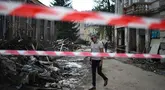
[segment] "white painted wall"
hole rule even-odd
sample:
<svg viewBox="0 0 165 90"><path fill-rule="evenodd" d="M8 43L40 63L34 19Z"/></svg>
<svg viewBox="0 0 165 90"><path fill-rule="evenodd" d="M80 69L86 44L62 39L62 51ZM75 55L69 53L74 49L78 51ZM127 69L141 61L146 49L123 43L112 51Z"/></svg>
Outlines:
<svg viewBox="0 0 165 90"><path fill-rule="evenodd" d="M98 27L94 26L87 26L89 27L85 27L83 39L87 41L90 41L90 36L88 35L92 34L96 34L97 33L96 28Z"/></svg>
<svg viewBox="0 0 165 90"><path fill-rule="evenodd" d="M80 31L79 32L81 40L82 39L84 39L84 32L85 28L84 23L80 23Z"/></svg>

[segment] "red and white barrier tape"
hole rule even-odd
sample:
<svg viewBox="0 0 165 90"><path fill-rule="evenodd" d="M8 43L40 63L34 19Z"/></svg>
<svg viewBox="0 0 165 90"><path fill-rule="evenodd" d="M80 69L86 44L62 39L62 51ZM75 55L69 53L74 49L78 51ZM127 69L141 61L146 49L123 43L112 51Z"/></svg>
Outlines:
<svg viewBox="0 0 165 90"><path fill-rule="evenodd" d="M40 56L82 56L97 57L112 57L127 58L159 58L157 59L165 58L165 55L149 54L135 54L119 53L99 53L83 52L64 52L48 51L33 51L17 50L0 50L0 54L3 55L18 55L29 56L33 55Z"/></svg>
<svg viewBox="0 0 165 90"><path fill-rule="evenodd" d="M101 25L108 25L125 26L137 28L154 29L165 30L165 20L148 18L132 16L122 15L118 15L110 13L96 12L80 12L70 9L62 7L55 7L53 8L42 6L27 4L12 2L8 2L0 1L0 14L5 15L19 16L24 17L28 17L33 18L50 20L67 21L74 21L87 23L91 23ZM124 54L116 53L101 53L81 52L66 52L46 51L35 51L15 50L0 50L0 54L3 55L24 55L28 56L28 55L47 56L81 56L100 57L111 57L130 58L165 58L165 55L147 54L132 54L122 53Z"/></svg>
<svg viewBox="0 0 165 90"><path fill-rule="evenodd" d="M52 8L48 7L35 5L27 4L12 2L8 2L0 1L0 14L7 15L20 16L24 17L28 17L42 19L52 20L67 21L75 21L87 23L91 23L101 25L108 25L125 26L137 28L154 29L165 30L165 20L149 18L139 17L123 15L118 15L110 13L98 12L80 12L70 9L62 7L56 7Z"/></svg>

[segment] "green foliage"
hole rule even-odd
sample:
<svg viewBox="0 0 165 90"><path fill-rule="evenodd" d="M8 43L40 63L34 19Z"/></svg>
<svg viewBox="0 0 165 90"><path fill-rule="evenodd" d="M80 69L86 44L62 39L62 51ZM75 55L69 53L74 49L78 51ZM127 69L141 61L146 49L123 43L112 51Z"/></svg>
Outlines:
<svg viewBox="0 0 165 90"><path fill-rule="evenodd" d="M109 12L114 13L115 11L115 5L112 5L110 2L110 0L95 0L95 3L97 3L94 9L92 10L94 11L98 11ZM107 37L108 35L109 40L112 40L113 32L113 27L112 26L101 26L97 29L99 30L98 33L99 31L99 36L104 36L102 35L106 33L104 33L105 31L103 31L103 28L105 27Z"/></svg>
<svg viewBox="0 0 165 90"><path fill-rule="evenodd" d="M76 23L66 22L57 21L56 24L56 28L58 31L56 35L57 35L57 39L64 39L68 38L70 40L75 41L78 37L77 32L78 34L78 30L76 26L75 28ZM71 8L71 0L53 0L55 1L51 4L54 6L60 6L67 7Z"/></svg>
<svg viewBox="0 0 165 90"><path fill-rule="evenodd" d="M57 39L64 39L68 38L70 40L75 41L78 37L77 32L78 34L78 32L77 28L72 28L76 25L74 23L68 22L58 22L57 25L58 31L58 35Z"/></svg>
<svg viewBox="0 0 165 90"><path fill-rule="evenodd" d="M70 7L71 5L71 0L55 0L51 3L53 6L57 6Z"/></svg>
<svg viewBox="0 0 165 90"><path fill-rule="evenodd" d="M112 5L110 2L110 0L95 0L96 5L94 9L92 10L95 11L99 11L110 12L114 13L115 11L115 5Z"/></svg>

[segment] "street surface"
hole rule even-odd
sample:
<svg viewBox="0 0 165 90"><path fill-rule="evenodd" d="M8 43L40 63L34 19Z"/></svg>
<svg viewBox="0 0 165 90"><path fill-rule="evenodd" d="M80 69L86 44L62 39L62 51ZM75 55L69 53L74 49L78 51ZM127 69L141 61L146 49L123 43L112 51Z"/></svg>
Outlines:
<svg viewBox="0 0 165 90"><path fill-rule="evenodd" d="M152 72L148 72L141 69L137 67L127 64L125 64L119 61L111 59L105 59L103 67L103 71L107 76L109 78L109 82L107 86L105 87L103 87L103 81L101 77L99 75L97 78L97 90L165 90L165 84L164 86L165 78L165 77L160 75L158 75ZM84 86L81 86L85 88L85 90L86 90L90 87L91 83L91 75L88 82L87 80Z"/></svg>

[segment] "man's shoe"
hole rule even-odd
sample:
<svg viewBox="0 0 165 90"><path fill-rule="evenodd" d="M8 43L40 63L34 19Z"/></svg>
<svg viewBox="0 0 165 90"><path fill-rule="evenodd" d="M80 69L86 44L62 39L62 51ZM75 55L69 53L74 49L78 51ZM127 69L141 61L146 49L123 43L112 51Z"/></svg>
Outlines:
<svg viewBox="0 0 165 90"><path fill-rule="evenodd" d="M104 86L107 86L108 82L108 79L104 80Z"/></svg>
<svg viewBox="0 0 165 90"><path fill-rule="evenodd" d="M96 90L96 87L93 87L88 90Z"/></svg>

